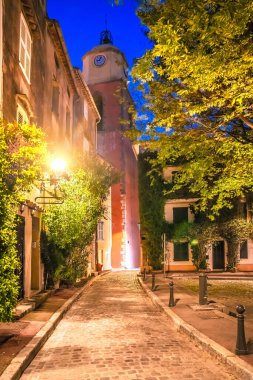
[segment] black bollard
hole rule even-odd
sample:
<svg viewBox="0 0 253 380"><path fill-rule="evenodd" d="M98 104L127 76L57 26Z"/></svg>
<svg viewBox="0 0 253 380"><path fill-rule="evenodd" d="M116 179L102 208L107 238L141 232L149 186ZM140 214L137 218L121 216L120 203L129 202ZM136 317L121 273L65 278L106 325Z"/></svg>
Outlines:
<svg viewBox="0 0 253 380"><path fill-rule="evenodd" d="M249 353L248 350L245 337L244 322L244 317L243 313L245 312L245 307L242 305L238 305L236 308L237 314L238 312L237 319L238 323L237 324L237 336L236 347L235 351L236 355L246 355Z"/></svg>
<svg viewBox="0 0 253 380"><path fill-rule="evenodd" d="M206 305L207 303L207 275L204 273L200 273L199 276L199 304L202 305Z"/></svg>
<svg viewBox="0 0 253 380"><path fill-rule="evenodd" d="M167 306L171 307L174 307L176 304L174 300L174 294L173 281L170 281L169 284L170 296L169 301L169 305Z"/></svg>
<svg viewBox="0 0 253 380"><path fill-rule="evenodd" d="M143 275L143 281L147 280L146 279L146 269L144 266Z"/></svg>
<svg viewBox="0 0 253 380"><path fill-rule="evenodd" d="M152 272L152 291L155 291L155 274L156 273Z"/></svg>

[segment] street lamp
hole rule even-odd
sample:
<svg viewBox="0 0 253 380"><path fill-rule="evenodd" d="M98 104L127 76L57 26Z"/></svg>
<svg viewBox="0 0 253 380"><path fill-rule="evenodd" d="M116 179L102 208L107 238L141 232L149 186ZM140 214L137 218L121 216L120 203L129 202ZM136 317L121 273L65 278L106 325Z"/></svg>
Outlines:
<svg viewBox="0 0 253 380"><path fill-rule="evenodd" d="M51 168L53 172L59 175L60 174L64 173L65 171L66 165L66 161L64 159L60 158L55 158L51 163Z"/></svg>
<svg viewBox="0 0 253 380"><path fill-rule="evenodd" d="M66 166L66 161L61 158L54 158L50 164L50 174L41 180L40 187L40 195L35 198L35 202L38 204L44 204L42 205L50 204L48 205L57 204L62 204L64 201L59 188L59 181L64 178L66 179L67 177L65 170Z"/></svg>

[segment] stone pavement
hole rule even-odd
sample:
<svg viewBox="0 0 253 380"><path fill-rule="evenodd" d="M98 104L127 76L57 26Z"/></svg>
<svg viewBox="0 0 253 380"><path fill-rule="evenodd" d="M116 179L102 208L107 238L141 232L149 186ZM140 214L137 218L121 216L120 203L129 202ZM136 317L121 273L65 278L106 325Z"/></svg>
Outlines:
<svg viewBox="0 0 253 380"><path fill-rule="evenodd" d="M125 271L127 272L115 272L99 277L71 307L36 357L24 373L21 379L26 380L67 379L90 380L135 380L184 380L188 379L199 380L215 380L241 379L229 372L228 368L188 339L185 335L176 331L174 326L171 322L153 303L142 290L137 280L137 272Z"/></svg>
<svg viewBox="0 0 253 380"><path fill-rule="evenodd" d="M12 337L0 345L0 376L6 368L17 354L22 350L43 327L46 323L62 305L65 305L66 301L72 297L79 290L76 288L72 288L68 289L59 289L46 300L44 302L38 309L31 311L20 319L13 322L4 323L0 322L0 337L4 341L6 336L10 336ZM20 312L24 311L24 307L22 303L20 306Z"/></svg>
<svg viewBox="0 0 253 380"><path fill-rule="evenodd" d="M153 293L164 305L168 305L169 297L169 281L173 278L174 286L174 298L176 301L176 306L172 308L173 312L189 324L193 326L208 337L227 349L233 353L235 352L237 333L237 319L227 314L232 311L235 314L236 303L231 311L222 304L216 303L214 299L211 304L200 306L199 303L199 298L197 294L183 288L177 282L177 275L166 279L162 273L161 273L155 276L156 289ZM252 374L253 372L253 333L252 316L247 316L247 310L246 308L245 323L245 334L250 354L248 355L241 356L241 359L252 365ZM151 290L151 275L148 275L144 284ZM208 274L208 278L212 279L212 275Z"/></svg>

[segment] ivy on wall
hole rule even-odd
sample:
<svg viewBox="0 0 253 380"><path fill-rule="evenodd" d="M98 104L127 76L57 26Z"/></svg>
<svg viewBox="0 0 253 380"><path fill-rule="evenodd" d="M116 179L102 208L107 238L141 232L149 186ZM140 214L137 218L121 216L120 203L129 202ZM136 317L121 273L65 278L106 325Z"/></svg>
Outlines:
<svg viewBox="0 0 253 380"><path fill-rule="evenodd" d="M139 194L140 214L141 232L143 256L143 264L150 265L155 269L160 269L163 256L163 245L162 238L164 223L164 207L163 184L161 176L158 172L153 172L151 178L150 173L152 166L150 160L155 159L156 153L146 151L139 154L139 158L138 162L139 168Z"/></svg>

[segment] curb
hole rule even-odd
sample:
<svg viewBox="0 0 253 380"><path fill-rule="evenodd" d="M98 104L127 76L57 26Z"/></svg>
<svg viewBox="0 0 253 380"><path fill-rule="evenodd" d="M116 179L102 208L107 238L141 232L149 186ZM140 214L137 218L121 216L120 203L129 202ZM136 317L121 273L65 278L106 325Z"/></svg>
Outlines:
<svg viewBox="0 0 253 380"><path fill-rule="evenodd" d="M212 355L218 358L225 364L229 366L231 370L237 374L241 380L253 380L253 367L241 359L233 353L211 339L186 322L168 307L150 290L146 284L144 284L141 278L137 277L140 285L146 293L151 299L155 306L156 306L170 318L174 325L177 331L181 332L185 334L192 340L193 340L199 344L208 352Z"/></svg>
<svg viewBox="0 0 253 380"><path fill-rule="evenodd" d="M100 276L96 276L89 281L59 308L51 317L46 323L31 340L13 359L9 365L0 376L0 380L18 380L34 358L48 339L53 332L60 321L63 317L65 313L69 310L73 303L79 299L80 297Z"/></svg>

